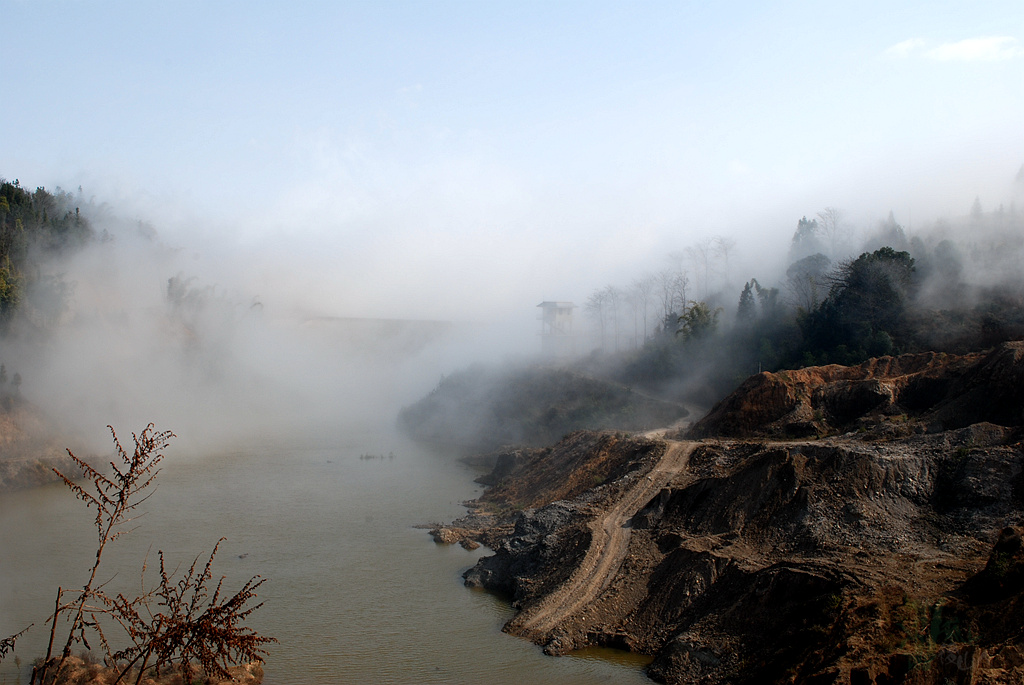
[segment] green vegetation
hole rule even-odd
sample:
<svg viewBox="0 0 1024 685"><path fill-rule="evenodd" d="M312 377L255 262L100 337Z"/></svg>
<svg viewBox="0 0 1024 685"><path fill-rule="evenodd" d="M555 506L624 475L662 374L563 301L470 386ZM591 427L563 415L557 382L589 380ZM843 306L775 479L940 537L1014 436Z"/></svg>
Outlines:
<svg viewBox="0 0 1024 685"><path fill-rule="evenodd" d="M696 302L687 308L683 315L679 317L679 326L676 333L686 341L705 339L714 334L718 325L718 319L722 309L718 308L713 310L704 302Z"/></svg>
<svg viewBox="0 0 1024 685"><path fill-rule="evenodd" d="M788 252L790 262L777 286L751 277L736 288L729 279L736 242L720 237L702 240L683 251L667 254L673 268L636 280L626 288L607 286L595 290L580 308L590 324L594 351L555 370L506 372L470 368L452 375L420 402L403 410L399 421L412 435L424 440L489 450L504 444L546 444L577 428L636 429L655 426L662 409L649 404L656 398L676 407L685 402L709 408L753 374L829 364L856 365L874 357L929 351L964 354L1024 335L1024 280L1018 266L1024 255L1024 218L1015 211L973 212L962 226L936 225L933 236L909 238L891 213L862 243L859 255L852 250L852 233L838 208L827 208L812 219L800 218ZM955 245L947 236L967 233L970 228L972 244ZM666 416L661 425L668 425L676 416Z"/></svg>
<svg viewBox="0 0 1024 685"><path fill-rule="evenodd" d="M21 187L19 181L9 182L0 178L0 331L4 330L23 303L28 286L41 279L37 267L39 259L69 252L82 246L93 238L93 231L88 220L81 213L81 197L58 189L53 194L40 186L32 193Z"/></svg>
<svg viewBox="0 0 1024 685"><path fill-rule="evenodd" d="M843 264L830 275L832 286L828 295L818 307L801 315L798 320L803 334L803 357L850 364L871 357L889 355L897 349L893 339L908 340L905 317L914 270L914 261L907 252L884 247L870 253L863 253L855 260Z"/></svg>

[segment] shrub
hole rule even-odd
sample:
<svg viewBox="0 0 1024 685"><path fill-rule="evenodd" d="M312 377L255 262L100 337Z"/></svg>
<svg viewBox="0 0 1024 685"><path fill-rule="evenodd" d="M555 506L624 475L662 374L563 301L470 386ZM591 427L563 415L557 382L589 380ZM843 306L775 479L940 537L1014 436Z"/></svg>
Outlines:
<svg viewBox="0 0 1024 685"><path fill-rule="evenodd" d="M136 597L110 596L96 580L106 546L128 531L122 527L132 521L139 506L151 495L148 491L159 472L164 450L174 435L169 431L156 432L152 423L138 435L133 434L134 449L131 455L121 444L113 428L109 426L116 452L109 477L68 450L68 454L83 474L80 482L54 469L77 498L96 511L97 549L88 579L80 591L58 589L46 656L32 671L31 683L45 685L73 678L65 667L75 643L90 649L89 637L97 638L104 651L106 665L118 674L114 683L120 682L134 669L139 684L152 658L155 671L173 667L187 684L197 672L226 679L228 666L246 661L263 661L264 645L277 640L260 635L244 625L245 619L263 604L249 605L265 580L255 575L229 598L223 591L223 577L212 587L212 564L222 539L218 541L201 571L197 571L199 556L180 579L167 572L163 552L159 552L160 578L158 586ZM58 622L62 619L70 624L60 657L52 657ZM132 645L115 652L107 637L110 630L124 630ZM12 647L15 636L4 641Z"/></svg>

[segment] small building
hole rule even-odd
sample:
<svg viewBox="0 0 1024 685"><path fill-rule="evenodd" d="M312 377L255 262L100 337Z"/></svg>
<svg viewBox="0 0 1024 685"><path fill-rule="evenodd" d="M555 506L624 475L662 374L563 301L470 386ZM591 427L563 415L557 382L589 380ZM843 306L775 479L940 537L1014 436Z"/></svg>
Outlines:
<svg viewBox="0 0 1024 685"><path fill-rule="evenodd" d="M575 356L575 340L573 332L573 311L576 307L572 302L552 301L545 301L536 306L542 310L539 317L541 324L541 351L545 357L561 358Z"/></svg>

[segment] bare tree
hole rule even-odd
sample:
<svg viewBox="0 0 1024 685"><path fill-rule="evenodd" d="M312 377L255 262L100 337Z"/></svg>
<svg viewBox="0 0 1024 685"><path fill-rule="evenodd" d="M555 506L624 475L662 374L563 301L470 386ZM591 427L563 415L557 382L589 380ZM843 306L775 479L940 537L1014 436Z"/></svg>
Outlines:
<svg viewBox="0 0 1024 685"><path fill-rule="evenodd" d="M31 628L35 624L30 624L30 625L17 633L13 635L0 639L0 663L6 657L7 653L14 650L18 638L19 638Z"/></svg>
<svg viewBox="0 0 1024 685"><path fill-rule="evenodd" d="M668 253L667 257L671 265L671 273L676 274L682 273L684 270L684 265L688 259L688 255L687 251L676 250Z"/></svg>
<svg viewBox="0 0 1024 685"><path fill-rule="evenodd" d="M715 257L715 238L705 238L686 248L686 253L690 261L694 266L699 278L698 283L700 290L702 299L706 300L709 289L709 283L712 263Z"/></svg>
<svg viewBox="0 0 1024 685"><path fill-rule="evenodd" d="M224 679L232 677L228 669L232 664L259 661L267 654L262 645L277 640L261 636L243 625L246 618L263 604L248 605L265 579L255 575L237 592L230 596L223 592L223 576L212 589L212 564L223 537L216 544L201 572L197 572L198 556L179 580L167 571L164 556L160 551L160 583L156 590L133 600L121 595L107 601L117 619L130 635L133 645L111 656L114 663L126 662L114 684L121 680L134 668L138 671L136 685L140 682L152 657L156 672L174 665L185 683L191 683L197 670Z"/></svg>
<svg viewBox="0 0 1024 685"><path fill-rule="evenodd" d="M593 292L588 298L584 305L584 313L595 323L598 332L599 346L602 350L605 348L609 314L608 295L605 289L600 289Z"/></svg>
<svg viewBox="0 0 1024 685"><path fill-rule="evenodd" d="M687 270L683 270L674 276L673 283L673 303L672 312L683 312L688 305L689 301L688 295L689 279Z"/></svg>
<svg viewBox="0 0 1024 685"><path fill-rule="evenodd" d="M661 315L663 319L669 316L673 313L674 282L674 273L669 270L663 270L653 276L656 286L658 299L661 305Z"/></svg>
<svg viewBox="0 0 1024 685"><path fill-rule="evenodd" d="M837 259L840 239L843 231L843 214L841 210L835 207L827 207L821 211L817 213L819 230L826 240L830 251L829 257L833 260Z"/></svg>
<svg viewBox="0 0 1024 685"><path fill-rule="evenodd" d="M714 239L714 254L723 260L723 278L727 288L730 281L729 264L729 257L734 254L737 244L735 240L729 237L723 236L716 236Z"/></svg>
<svg viewBox="0 0 1024 685"><path fill-rule="evenodd" d="M631 286L631 294L635 309L639 309L643 327L643 333L642 337L643 341L647 340L649 331L648 320L648 316L655 287L655 278L651 276L646 276L641 279L634 280Z"/></svg>
<svg viewBox="0 0 1024 685"><path fill-rule="evenodd" d="M661 305L661 316L663 320L674 315L677 315L684 310L688 301L688 289L689 283L688 272L684 269L679 271L665 270L659 272L653 276L654 288Z"/></svg>
<svg viewBox="0 0 1024 685"><path fill-rule="evenodd" d="M126 532L122 526L132 521L135 511L150 495L145 493L159 472L158 466L163 459L162 450L166 448L173 432L155 432L151 424L140 435L134 435L135 449L132 455L127 454L110 426L120 464L112 462L113 476L108 477L69 451L69 455L82 472L87 483L84 487L58 471L57 473L78 498L97 511L95 521L98 537L96 554L88 579L73 601L66 605L61 604L62 589L58 588L57 603L58 609L52 619L50 642L38 682L44 683L49 666L58 616L66 612L71 613L71 625L60 657L56 664L57 674L71 653L72 645L77 642L87 644L86 629L96 623L93 615L98 598L96 578L106 546Z"/></svg>
<svg viewBox="0 0 1024 685"><path fill-rule="evenodd" d="M640 300L632 285L622 293L622 301L628 311L628 318L632 328L631 342L630 347L634 350L639 346L641 318L640 313L641 305Z"/></svg>
<svg viewBox="0 0 1024 685"><path fill-rule="evenodd" d="M622 328L622 313L624 301L623 291L616 287L609 285L604 289L608 311L608 321L612 327L613 340L615 352L619 350L620 340Z"/></svg>
<svg viewBox="0 0 1024 685"><path fill-rule="evenodd" d="M132 599L109 596L97 576L106 546L128 531L124 526L133 520L140 505L152 494L149 490L160 469L163 453L174 433L155 431L151 423L138 435L133 434L135 448L131 454L124 449L110 426L118 461L110 461L111 475L106 475L69 451L70 457L83 474L79 482L54 469L71 491L90 508L94 509L98 543L89 577L82 589L74 592L58 588L46 657L33 670L30 682L45 685L70 678L63 670L76 642L90 649L89 636L97 638L105 651L107 664L114 669L125 658L128 662L114 683L121 681L130 668L142 660L136 683L140 682L150 654L156 657L157 667L175 664L186 682L191 682L197 660L199 669L209 675L226 676L228 665L242 660L262 661L262 645L276 640L259 635L243 625L246 618L261 605L247 606L263 581L257 576L249 580L240 591L227 599L219 582L210 597L211 564L217 549L216 545L201 575L195 573L196 563L180 581L166 571L161 552L160 587ZM135 646L114 654L100 619L124 627ZM71 625L60 657L52 657L57 625L62 618ZM161 608L154 614L150 607L154 597ZM62 601L65 594L73 596L69 602ZM142 607L150 620L143 618Z"/></svg>

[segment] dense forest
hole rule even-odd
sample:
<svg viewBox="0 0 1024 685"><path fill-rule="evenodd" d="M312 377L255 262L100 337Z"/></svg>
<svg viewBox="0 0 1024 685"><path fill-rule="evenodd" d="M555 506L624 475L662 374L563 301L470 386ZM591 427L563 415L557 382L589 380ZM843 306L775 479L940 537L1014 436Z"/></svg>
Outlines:
<svg viewBox="0 0 1024 685"><path fill-rule="evenodd" d="M18 180L10 182L0 178L0 329L5 331L14 315L25 303L26 295L31 291L35 297L31 304L42 314L62 307L64 284L41 275L39 260L81 247L95 236L89 221L82 213L81 189L77 195L57 189L53 194L41 186L32 192L22 188Z"/></svg>
<svg viewBox="0 0 1024 685"><path fill-rule="evenodd" d="M81 208L92 204L81 201L81 188L77 195L57 189L53 194L41 186L31 192L21 187L19 180L9 182L0 177L0 335L9 335L14 319L19 318L23 332L46 331L67 311L71 286L58 276L43 272L43 261L78 250L96 237L90 223ZM0 363L0 411L9 412L20 403L22 378L17 370L10 376L6 364Z"/></svg>

